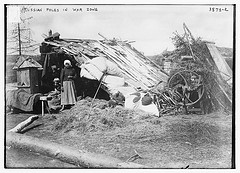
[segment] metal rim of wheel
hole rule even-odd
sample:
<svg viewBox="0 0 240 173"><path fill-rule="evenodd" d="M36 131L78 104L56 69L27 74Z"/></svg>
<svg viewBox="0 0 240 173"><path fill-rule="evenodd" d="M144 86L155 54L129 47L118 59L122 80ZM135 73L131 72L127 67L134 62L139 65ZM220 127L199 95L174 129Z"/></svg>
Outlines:
<svg viewBox="0 0 240 173"><path fill-rule="evenodd" d="M174 75L173 74L170 78L168 82L168 86L172 91L172 99L178 103L180 105L184 105L183 101L180 99L184 97L183 93L179 92L178 89L181 88L185 87L189 88L191 83L189 79L189 77L194 76L198 77L198 83L197 83L193 85L199 86L201 81L200 78L200 74L199 76L196 72L189 70L184 70L176 72ZM190 97L190 93L186 94L185 94L187 101L186 106L190 106L195 104L199 101L200 101L203 96L204 92L204 85L201 86L203 87L198 88L197 93L198 91L198 98L195 100L191 100ZM175 85L173 81L178 77L180 77L180 82L178 82Z"/></svg>

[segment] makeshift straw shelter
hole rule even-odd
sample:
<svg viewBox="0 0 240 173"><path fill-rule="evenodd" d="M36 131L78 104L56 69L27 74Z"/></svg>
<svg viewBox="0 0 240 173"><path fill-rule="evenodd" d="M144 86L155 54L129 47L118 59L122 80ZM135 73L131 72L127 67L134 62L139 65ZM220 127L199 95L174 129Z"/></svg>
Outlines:
<svg viewBox="0 0 240 173"><path fill-rule="evenodd" d="M65 54L70 58L76 63L82 64L84 62L88 61L97 57L103 57L117 65L121 72L127 84L135 88L149 89L154 86L160 81L167 81L168 77L167 73L160 69L160 67L149 59L139 52L134 48L126 41L122 41L114 39L113 40L109 40L105 38L102 40L75 39L59 39L60 34L55 33L55 35L50 37L46 38L42 44L41 49L42 56L45 56L44 67L47 67L49 62L47 59L55 54Z"/></svg>

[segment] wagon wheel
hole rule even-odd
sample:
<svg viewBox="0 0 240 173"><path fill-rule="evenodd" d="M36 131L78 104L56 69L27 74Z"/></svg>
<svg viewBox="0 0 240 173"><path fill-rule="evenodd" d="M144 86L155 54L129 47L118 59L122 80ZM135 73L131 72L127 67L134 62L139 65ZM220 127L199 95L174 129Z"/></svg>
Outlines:
<svg viewBox="0 0 240 173"><path fill-rule="evenodd" d="M204 87L201 83L201 76L196 73L196 72L188 70L185 70L177 72L175 74L171 76L168 82L168 86L171 90L172 92L171 96L174 101L176 101L179 105L183 105L183 99L185 96L186 105L189 106L196 104L202 97L204 93Z"/></svg>

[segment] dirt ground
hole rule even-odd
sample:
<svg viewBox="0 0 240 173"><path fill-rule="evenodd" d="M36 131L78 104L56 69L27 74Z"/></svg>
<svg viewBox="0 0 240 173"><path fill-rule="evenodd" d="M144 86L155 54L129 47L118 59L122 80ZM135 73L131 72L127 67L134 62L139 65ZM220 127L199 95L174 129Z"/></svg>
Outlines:
<svg viewBox="0 0 240 173"><path fill-rule="evenodd" d="M27 150L14 148L11 147L6 149L6 159L5 166L8 168L36 168L60 168L58 167L67 168L76 168L77 166L67 163L60 161L60 160L45 156L38 153L35 153Z"/></svg>
<svg viewBox="0 0 240 173"><path fill-rule="evenodd" d="M109 108L106 100L96 100L93 105L92 109L90 109L91 99L79 100L75 106L58 114L47 114L43 117L41 117L23 131L24 134L67 145L91 152L100 153L118 158L127 161L137 151L142 158L130 161L155 168L231 168L232 146L232 115L228 115L224 113L220 112L203 115L192 114L190 115L172 115L159 117L155 117L142 111L135 111L127 109L121 107ZM11 129L19 123L28 118L32 114L6 114L6 130Z"/></svg>

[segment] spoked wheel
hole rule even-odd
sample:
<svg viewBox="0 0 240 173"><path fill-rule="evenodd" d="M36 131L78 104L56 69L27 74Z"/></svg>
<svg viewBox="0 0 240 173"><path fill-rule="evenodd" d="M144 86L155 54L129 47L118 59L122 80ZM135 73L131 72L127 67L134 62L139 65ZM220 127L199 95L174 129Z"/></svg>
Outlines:
<svg viewBox="0 0 240 173"><path fill-rule="evenodd" d="M171 95L172 99L180 105L184 105L184 99L185 101L186 106L190 106L195 104L203 97L204 91L204 87L201 83L201 76L196 73L196 72L188 70L185 70L177 72L173 75L172 75L168 82L168 87L171 89L172 93Z"/></svg>

